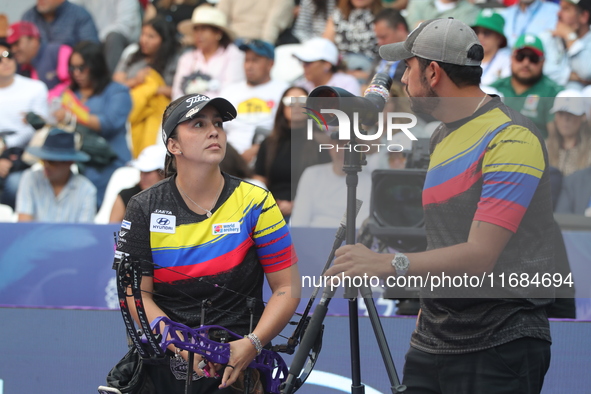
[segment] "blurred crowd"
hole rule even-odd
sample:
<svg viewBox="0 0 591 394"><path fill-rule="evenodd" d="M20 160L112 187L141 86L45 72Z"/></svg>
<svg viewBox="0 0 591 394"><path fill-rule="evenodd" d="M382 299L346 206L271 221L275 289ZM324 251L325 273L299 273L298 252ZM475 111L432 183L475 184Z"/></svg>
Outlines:
<svg viewBox="0 0 591 394"><path fill-rule="evenodd" d="M486 93L500 95L508 106L530 118L546 140L552 173L555 212L591 216L591 4L591 0L498 0L187 0L39 0L17 20L10 20L0 13L0 203L11 210L14 221L120 222L130 197L162 179L165 149L160 141L162 113L171 100L193 92L227 99L237 108L238 118L225 124L229 146L222 170L256 183L272 191L285 218L295 226L337 227L346 206L342 151L320 152L306 137L305 97L316 87L326 85L343 88L354 95L362 95L375 73L387 73L393 80L391 97L404 97L404 62L387 62L377 55L381 45L402 41L424 19L455 17L473 28L484 48L482 86ZM359 217L368 216L372 169L404 168L411 141L397 134L401 152L377 152L368 156L369 168L360 174L359 197L367 203ZM421 119L416 132L427 138L437 125Z"/></svg>

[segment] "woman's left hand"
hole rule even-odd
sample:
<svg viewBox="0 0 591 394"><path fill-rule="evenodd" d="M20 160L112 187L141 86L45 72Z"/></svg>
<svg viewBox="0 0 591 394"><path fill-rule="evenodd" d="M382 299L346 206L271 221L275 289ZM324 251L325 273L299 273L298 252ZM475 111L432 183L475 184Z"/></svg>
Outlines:
<svg viewBox="0 0 591 394"><path fill-rule="evenodd" d="M219 387L221 389L225 388L233 384L237 380L240 375L241 371L245 370L252 361L253 361L257 354L255 348L248 338L245 338L230 342L230 357L222 376L222 381Z"/></svg>

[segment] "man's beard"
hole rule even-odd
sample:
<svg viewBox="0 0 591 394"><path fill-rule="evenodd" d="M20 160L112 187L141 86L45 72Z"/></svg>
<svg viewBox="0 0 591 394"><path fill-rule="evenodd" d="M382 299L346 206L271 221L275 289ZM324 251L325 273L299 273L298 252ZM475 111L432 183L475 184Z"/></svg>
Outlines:
<svg viewBox="0 0 591 394"><path fill-rule="evenodd" d="M529 77L523 78L525 77L520 77L517 75L513 75L513 78L519 83L525 86L532 86L539 82L542 78L543 77L543 73L539 73L541 74Z"/></svg>
<svg viewBox="0 0 591 394"><path fill-rule="evenodd" d="M420 81L421 85L426 91L424 95L420 97L411 96L408 89L408 84L405 89L410 101L411 110L415 113L420 113L424 114L431 115L433 111L437 108L440 100L436 92L431 88L427 82L426 77L422 76Z"/></svg>

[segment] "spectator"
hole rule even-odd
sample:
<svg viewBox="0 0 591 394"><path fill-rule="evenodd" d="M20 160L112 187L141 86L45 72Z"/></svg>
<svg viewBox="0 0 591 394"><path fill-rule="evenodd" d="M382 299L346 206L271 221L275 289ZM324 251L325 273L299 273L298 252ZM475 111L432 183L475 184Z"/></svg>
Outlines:
<svg viewBox="0 0 591 394"><path fill-rule="evenodd" d="M327 25L323 37L335 42L339 52L348 70L357 75L358 79L366 80L371 70L371 66L378 53L377 40L373 30L374 19L377 13L382 9L381 0L339 0L338 5L329 19L328 18Z"/></svg>
<svg viewBox="0 0 591 394"><path fill-rule="evenodd" d="M502 16L491 9L484 9L479 14L474 24L471 26L477 35L484 51L484 57L481 63L483 71L481 79L481 85L487 86L502 78L505 78L511 75L511 52L507 45L507 40L504 34L504 20Z"/></svg>
<svg viewBox="0 0 591 394"><path fill-rule="evenodd" d="M553 103L553 99L562 88L543 74L544 56L544 48L540 38L530 34L525 34L518 39L514 46L511 61L511 76L497 81L491 85L502 94L506 105L531 119L542 134L543 138L547 138L549 125L554 118L550 113Z"/></svg>
<svg viewBox="0 0 591 394"><path fill-rule="evenodd" d="M300 100L305 100L309 92L299 87L289 87L283 94L278 106L272 131L270 135L262 143L256 159L255 168L255 178L263 183L274 196L283 215L288 220L291 214L299 179L305 168L315 164L331 162L326 151L319 152L318 145L315 141L307 141L306 136L306 117L303 108L303 104Z"/></svg>
<svg viewBox="0 0 591 394"><path fill-rule="evenodd" d="M591 59L591 35L589 25L591 21L591 0L570 1L564 0L560 2L560 8L558 12L558 21L554 30L543 31L539 36L545 46L546 60L543 73L560 85L565 85L566 88L580 90L591 83L591 67L589 67L589 59Z"/></svg>
<svg viewBox="0 0 591 394"><path fill-rule="evenodd" d="M124 189L117 195L111 211L109 222L113 223L122 221L125 215L125 210L131 197L164 179L164 165L166 154L166 148L161 144L158 144L149 146L142 150L138 158L131 162L131 166L140 171L140 182L131 188Z"/></svg>
<svg viewBox="0 0 591 394"><path fill-rule="evenodd" d="M294 36L302 43L312 38L322 36L326 28L327 19L333 14L335 6L335 0L302 0L300 4L298 13L294 24L293 31Z"/></svg>
<svg viewBox="0 0 591 394"><path fill-rule="evenodd" d="M142 150L156 142L163 112L170 101L174 76L180 52L180 45L176 38L176 33L173 25L160 15L143 24L138 49L127 57L121 59L112 80L127 86L130 90L133 104L129 119L131 128L132 156L137 157Z"/></svg>
<svg viewBox="0 0 591 394"><path fill-rule="evenodd" d="M408 0L408 4L406 8L407 14L406 19L410 29L415 29L420 22L431 19L438 18L445 18L452 17L461 21L470 26L474 23L479 11L478 7L468 0Z"/></svg>
<svg viewBox="0 0 591 394"><path fill-rule="evenodd" d="M71 166L74 162L83 162L89 159L88 155L75 149L74 134L58 129L51 129L42 147L33 147L27 148L28 152L42 159L42 168L29 169L24 172L18 189L16 207L19 222L37 221L42 222L83 223L92 223L96 212L96 189L90 181L82 175L72 173Z"/></svg>
<svg viewBox="0 0 591 394"><path fill-rule="evenodd" d="M304 43L301 48L295 51L293 56L303 62L304 73L303 77L295 81L294 85L298 86L310 91L319 86L324 85L328 85L342 88L355 95L361 94L361 88L356 78L338 70L339 56L337 47L329 40L325 38L313 38Z"/></svg>
<svg viewBox="0 0 591 394"><path fill-rule="evenodd" d="M577 171L564 178L560 195L555 211L557 213L573 214L591 217L591 167L587 167L587 168Z"/></svg>
<svg viewBox="0 0 591 394"><path fill-rule="evenodd" d="M45 118L49 114L47 102L47 88L42 82L30 79L16 74L17 65L7 43L0 40L0 131L14 133L1 137L3 145L0 151L0 190L3 194L0 202L14 208L18 184L23 169L27 167L21 159L22 153L35 131L25 120L25 114L33 112Z"/></svg>
<svg viewBox="0 0 591 394"><path fill-rule="evenodd" d="M22 21L12 24L9 30L10 34L6 41L11 45L11 50L19 66L19 74L34 79L38 79L45 83L49 91L49 99L54 98L60 95L70 82L68 70L68 61L71 54L72 50L69 46L57 43L45 43L41 42L39 31L35 25L30 22Z"/></svg>
<svg viewBox="0 0 591 394"><path fill-rule="evenodd" d="M111 80L100 44L89 42L82 42L75 47L69 62L69 67L72 80L70 89L66 90L62 96L62 107L53 114L59 123L66 123L75 115L79 126L82 126L104 138L105 142L116 157L107 165L89 164L85 166L84 175L97 187L97 202L100 206L108 182L113 172L119 167L125 165L131 158L126 139L127 130L126 125L131 108L131 100L128 88Z"/></svg>
<svg viewBox="0 0 591 394"><path fill-rule="evenodd" d="M294 4L293 0L219 0L217 8L226 15L228 23L228 28L235 32L238 38L249 39L260 39L274 44L282 31L291 26L293 18L293 14Z"/></svg>
<svg viewBox="0 0 591 394"><path fill-rule="evenodd" d="M554 114L554 131L550 133L546 142L547 146L550 165L559 169L565 177L578 170L591 166L591 129L586 119L585 110L585 99L578 91L566 90L559 93L555 99L554 104L550 112Z"/></svg>
<svg viewBox="0 0 591 394"><path fill-rule="evenodd" d="M148 3L144 16L144 22L152 19L158 15L163 16L168 21L174 24L175 28L183 21L190 20L196 7L206 2L205 0L155 0Z"/></svg>
<svg viewBox="0 0 591 394"><path fill-rule="evenodd" d="M108 67L110 72L113 73L125 48L139 39L141 27L141 22L140 5L138 0L71 0L72 3L82 6L90 13L98 31L99 38L103 45L104 52Z"/></svg>
<svg viewBox="0 0 591 394"><path fill-rule="evenodd" d="M276 110L280 100L281 94L287 87L287 82L271 79L271 70L274 64L274 46L269 43L256 39L254 40L239 41L239 49L245 52L244 71L247 80L226 86L222 91L221 96L226 97L237 108L237 117L226 125L227 140L243 157L248 164L255 158L261 141L252 141L257 127L262 128L268 131L272 128Z"/></svg>
<svg viewBox="0 0 591 394"><path fill-rule="evenodd" d="M184 53L180 58L174 79L172 93L172 100L182 96L182 95L199 93L213 98L218 96L221 88L233 83L244 80L244 55L233 42L235 37L234 32L227 27L226 16L215 8L208 5L203 5L195 9L192 19L196 49Z"/></svg>
<svg viewBox="0 0 591 394"><path fill-rule="evenodd" d="M99 42L98 33L95 25L90 14L82 7L65 0L37 0L36 5L23 14L22 20L34 23L38 28L40 32L42 42L56 43L63 44L73 47L81 41L88 41Z"/></svg>
<svg viewBox="0 0 591 394"><path fill-rule="evenodd" d="M374 20L374 31L377 41L378 46L404 41L409 33L406 21L399 11L392 8L388 8L381 11L377 14ZM400 61L393 62L382 59L378 55L374 63L374 73L386 73L395 81L400 82L406 68L405 63ZM371 74L370 78L374 77ZM368 83L371 81L368 78Z"/></svg>
<svg viewBox="0 0 591 394"><path fill-rule="evenodd" d="M557 22L557 15L559 8L557 4L550 1L540 0L519 0L518 3L506 8L502 12L505 22L504 31L510 47L513 47L519 37L525 34L538 35L547 29L553 30Z"/></svg>
<svg viewBox="0 0 591 394"><path fill-rule="evenodd" d="M305 169L299 181L297 192L293 206L293 213L291 219L291 225L295 227L314 227L337 228L346 210L347 202L347 193L346 174L343 170L345 150L339 141L339 149L331 148L329 152L332 160L330 163L314 165ZM358 175L357 198L364 202L357 216L356 227L359 228L361 224L369 215L369 205L371 189L371 174L367 171L361 171ZM333 142L336 147L336 141Z"/></svg>

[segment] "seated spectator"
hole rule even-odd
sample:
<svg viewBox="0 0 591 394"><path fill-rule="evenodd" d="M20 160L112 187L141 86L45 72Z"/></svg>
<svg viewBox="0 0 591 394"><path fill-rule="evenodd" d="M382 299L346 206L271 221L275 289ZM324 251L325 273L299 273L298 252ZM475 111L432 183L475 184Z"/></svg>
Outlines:
<svg viewBox="0 0 591 394"><path fill-rule="evenodd" d="M313 227L338 228L347 206L347 193L346 174L343 170L345 152L341 143L338 150L334 148L329 149L332 161L331 163L314 165L305 169L299 181L297 193L295 197L291 219L291 227ZM357 196L363 203L356 219L356 227L360 228L361 224L369 215L371 188L371 174L365 170L358 173Z"/></svg>
<svg viewBox="0 0 591 394"><path fill-rule="evenodd" d="M129 119L131 127L132 153L134 159L145 148L155 143L158 138L158 133L164 111L170 100L174 75L180 52L180 45L176 38L176 34L173 24L159 16L143 24L138 50L121 60L112 79L129 87L133 104Z"/></svg>
<svg viewBox="0 0 591 394"><path fill-rule="evenodd" d="M323 37L335 43L348 71L352 72L359 80L365 80L369 75L373 61L378 57L378 49L377 40L373 30L375 16L382 8L381 0L339 0L338 4L329 19Z"/></svg>
<svg viewBox="0 0 591 394"><path fill-rule="evenodd" d="M404 17L396 9L388 8L379 12L374 19L374 31L377 41L378 46L400 42L405 40L409 33L408 26ZM396 82L400 82L406 68L405 61L388 61L378 56L374 62L373 74L371 74L366 82L369 84L376 73L386 73Z"/></svg>
<svg viewBox="0 0 591 394"><path fill-rule="evenodd" d="M314 38L309 40L294 52L293 56L303 63L304 72L304 76L294 82L294 85L302 87L308 91L311 91L318 86L327 85L343 88L354 95L361 95L361 89L360 85L356 78L338 70L339 58L338 51L334 43L325 38Z"/></svg>
<svg viewBox="0 0 591 394"><path fill-rule="evenodd" d="M481 85L487 86L502 78L505 78L511 75L511 51L507 46L507 40L504 34L504 20L502 16L491 9L484 9L479 14L474 24L471 26L477 35L484 51L484 57L481 63L483 71L481 78Z"/></svg>
<svg viewBox="0 0 591 394"><path fill-rule="evenodd" d="M190 20L196 7L206 2L205 0L157 0L148 2L144 15L144 22L152 19L158 15L163 17L177 28L180 22Z"/></svg>
<svg viewBox="0 0 591 394"><path fill-rule="evenodd" d="M12 24L9 30L10 34L7 39L7 41L18 64L18 74L44 82L49 90L49 99L59 96L64 89L69 85L70 81L68 70L68 61L71 54L72 50L69 46L57 43L43 43L40 38L40 34L36 26L30 22L23 21Z"/></svg>
<svg viewBox="0 0 591 394"><path fill-rule="evenodd" d="M468 0L408 0L406 20L410 29L416 28L419 23L426 20L437 18L445 18L452 17L461 21L470 26L474 23L479 12L479 8Z"/></svg>
<svg viewBox="0 0 591 394"><path fill-rule="evenodd" d="M132 43L137 42L140 36L141 22L140 5L138 0L71 0L72 3L77 4L83 7L90 13L98 31L99 38L103 45L104 52L108 67L110 72L113 73L125 48Z"/></svg>
<svg viewBox="0 0 591 394"><path fill-rule="evenodd" d="M294 199L300 177L304 170L311 165L329 162L330 158L325 151L319 153L318 144L314 141L308 141L306 127L307 118L303 109L304 103L297 100L305 100L309 92L299 87L289 87L283 94L278 106L272 131L270 135L262 142L256 158L255 169L255 179L261 181L273 195L286 221L291 214Z"/></svg>
<svg viewBox="0 0 591 394"><path fill-rule="evenodd" d="M192 19L196 49L183 53L179 60L173 83L172 96L173 100L187 94L199 93L213 98L219 96L220 89L230 84L244 80L244 53L233 43L235 35L227 26L226 16L220 11L208 5L203 5L195 9Z"/></svg>
<svg viewBox="0 0 591 394"><path fill-rule="evenodd" d="M68 124L70 119L76 118L77 126L82 126L104 138L105 142L114 154L114 159L108 164L93 163L93 156L84 169L84 175L97 187L97 202L100 207L108 182L113 172L118 168L126 164L131 158L126 138L127 130L126 125L131 109L131 100L128 88L111 80L100 44L89 42L82 42L75 47L69 62L69 67L72 80L70 87L62 96L62 107L53 114L58 123Z"/></svg>
<svg viewBox="0 0 591 394"><path fill-rule="evenodd" d="M591 166L591 129L585 115L585 99L578 91L566 90L559 93L555 99L554 104L550 112L555 115L554 120L554 127L546 142L548 153L549 164L557 168L562 172L565 177L578 170Z"/></svg>
<svg viewBox="0 0 591 394"><path fill-rule="evenodd" d="M275 44L281 32L291 26L293 19L294 0L219 0L216 7L227 16L228 28L235 32L238 38L249 39L258 39Z"/></svg>
<svg viewBox="0 0 591 394"><path fill-rule="evenodd" d="M591 217L591 167L587 167L587 168L577 171L564 178L561 191L555 211L555 213L572 214Z"/></svg>
<svg viewBox="0 0 591 394"><path fill-rule="evenodd" d="M138 184L131 188L123 189L117 196L111 211L109 222L113 223L122 221L124 217L127 204L132 196L148 188L164 179L164 165L166 154L166 149L161 143L144 148L138 158L131 162L131 166L140 171L140 180Z"/></svg>
<svg viewBox="0 0 591 394"><path fill-rule="evenodd" d="M71 166L74 162L83 162L89 159L88 155L75 149L74 134L58 129L51 129L42 147L33 147L27 148L28 152L42 160L42 167L37 169L30 168L24 172L18 189L16 207L19 222L35 221L40 222L82 223L92 223L96 212L96 189L90 181L82 175L72 173Z"/></svg>
<svg viewBox="0 0 591 394"><path fill-rule="evenodd" d="M16 74L17 64L6 42L0 41L0 132L7 132L11 134L0 136L3 145L0 151L0 190L3 194L0 202L14 208L16 193L22 170L28 167L21 159L22 153L32 137L35 131L31 125L26 122L25 114L32 112L46 118L49 114L47 102L48 89L42 82L30 79Z"/></svg>
<svg viewBox="0 0 591 394"><path fill-rule="evenodd" d="M287 82L271 79L271 70L274 64L274 46L269 43L257 39L244 41L238 40L240 50L245 51L244 71L247 80L229 85L223 89L220 95L227 98L237 110L237 116L232 122L228 122L224 128L227 134L227 142L233 146L249 164L256 156L260 141L253 141L256 127L271 130L276 111L280 100L281 94L287 87Z"/></svg>
<svg viewBox="0 0 591 394"><path fill-rule="evenodd" d="M544 48L540 38L527 34L520 37L513 48L511 60L511 76L494 82L491 86L499 91L504 97L505 104L511 108L521 113L532 120L544 138L548 138L548 127L552 127L553 115L549 112L553 104L553 98L563 89L543 74L544 58Z"/></svg>
<svg viewBox="0 0 591 394"><path fill-rule="evenodd" d="M296 18L293 29L294 36L302 43L314 37L322 37L326 28L327 19L332 15L335 7L335 0L302 0L299 6L299 11Z"/></svg>
<svg viewBox="0 0 591 394"><path fill-rule="evenodd" d="M63 44L73 47L81 41L88 41L99 42L98 32L89 12L79 5L73 4L66 0L36 0L36 5L24 13L21 19L35 24L40 32L42 42Z"/></svg>
<svg viewBox="0 0 591 394"><path fill-rule="evenodd" d="M589 59L591 59L591 34L589 25L591 21L591 0L582 0L578 1L562 0L560 4L560 8L558 12L558 21L555 28L544 31L539 36L545 47L546 60L543 73L560 85L564 85L569 89L581 90L591 83L591 67L589 67Z"/></svg>
<svg viewBox="0 0 591 394"><path fill-rule="evenodd" d="M519 0L519 2L504 9L501 13L504 18L505 22L504 30L509 46L513 47L519 37L525 34L538 35L547 29L554 30L556 25L559 6L551 1L541 0Z"/></svg>

